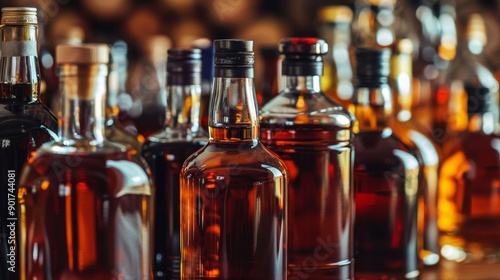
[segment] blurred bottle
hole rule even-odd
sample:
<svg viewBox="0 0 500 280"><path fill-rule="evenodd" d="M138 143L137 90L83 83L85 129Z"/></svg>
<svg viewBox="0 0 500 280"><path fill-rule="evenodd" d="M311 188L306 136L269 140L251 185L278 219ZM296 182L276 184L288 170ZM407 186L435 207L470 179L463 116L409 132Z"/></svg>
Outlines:
<svg viewBox="0 0 500 280"><path fill-rule="evenodd" d="M190 50L186 49L170 49L168 53L167 72L167 107L164 127L158 132L149 137L143 147L143 154L151 168L156 187L155 236L155 279L178 279L180 275L180 232L179 177L183 163L189 156L205 145L208 139L207 132L200 127L201 68L201 51L197 49Z"/></svg>
<svg viewBox="0 0 500 280"><path fill-rule="evenodd" d="M193 48L197 48L201 50L202 63L201 78L201 84L202 90L200 100L200 123L202 128L206 131L208 131L208 125L209 105L212 88L213 77L214 69L214 50L212 42L209 39L203 38L193 41Z"/></svg>
<svg viewBox="0 0 500 280"><path fill-rule="evenodd" d="M395 32L393 24L395 20L394 9L396 0L355 0L355 16L352 24L353 32L353 45L357 47L391 47L395 42Z"/></svg>
<svg viewBox="0 0 500 280"><path fill-rule="evenodd" d="M126 94L126 86L128 62L127 57L128 48L126 43L123 41L118 41L111 45L111 48L108 81L108 87L106 99L105 137L110 141L130 146L140 152L143 140L141 135L136 136L126 130L124 126L120 122L118 116L119 112L118 101L121 95Z"/></svg>
<svg viewBox="0 0 500 280"><path fill-rule="evenodd" d="M353 158L354 154L351 140L353 120L347 110L329 99L321 90L320 78L323 73L322 56L327 53L328 46L324 40L315 38L291 38L280 41L280 50L284 57L282 68L287 83L287 87L261 109L261 138L263 143L285 161L290 175L288 189L289 194L288 229L288 279L303 279L304 275L312 279L354 279L353 246L353 237L354 195L352 177ZM311 258L316 264L312 269L309 265ZM329 248L323 247L326 242Z"/></svg>
<svg viewBox="0 0 500 280"><path fill-rule="evenodd" d="M467 105L468 116L467 129L458 133L456 137L444 143L445 159L440 172L439 213L438 228L443 232L440 241L442 247L441 254L446 259L460 262L481 261L489 263L500 261L498 253L500 246L498 236L500 236L500 193L497 188L500 177L500 135L498 99L498 90L490 87L482 87L466 86L465 91L468 98Z"/></svg>
<svg viewBox="0 0 500 280"><path fill-rule="evenodd" d="M264 69L262 77L261 77L259 89L256 94L258 104L259 108L261 107L278 94L278 64L280 60L280 55L278 49L274 46L264 46L260 48L260 54L263 59Z"/></svg>
<svg viewBox="0 0 500 280"><path fill-rule="evenodd" d="M492 92L497 90L498 84L493 74L485 65L482 54L487 39L484 21L480 14L471 14L468 18L464 27L459 34L459 41L457 53L446 72L443 72L438 81L434 102L434 129L441 131L442 135L438 144L442 144L458 132L466 130L468 126L467 103L467 88L489 88Z"/></svg>
<svg viewBox="0 0 500 280"><path fill-rule="evenodd" d="M324 74L322 77L322 88L325 93L334 100L347 108L351 100L354 89L352 80L353 78L353 71L350 58L351 34L351 26L353 15L352 10L346 6L328 6L321 9L318 16L320 22L319 31L320 37L326 40L329 46L328 54L324 58Z"/></svg>
<svg viewBox="0 0 500 280"><path fill-rule="evenodd" d="M354 244L356 279L418 279L419 275L418 261L417 226L419 162L412 154L412 150L393 133L389 126L389 120L392 113L391 87L388 82L391 49L369 49L361 48L356 50L356 88L353 98L353 109L357 122L355 128L358 132L354 139L355 157L354 170L355 202L356 207L355 216Z"/></svg>
<svg viewBox="0 0 500 280"><path fill-rule="evenodd" d="M403 39L398 42L392 55L391 62L390 81L392 84L394 100L394 113L390 122L390 126L397 137L414 150L414 154L417 158L421 166L419 174L419 201L418 205L419 233L419 256L424 265L432 266L438 263L439 257L437 214L438 173L440 154L439 150L432 141L430 131L415 121L412 115L413 87L412 64L413 45L410 39Z"/></svg>
<svg viewBox="0 0 500 280"><path fill-rule="evenodd" d="M43 145L24 168L20 181L19 200L23 224L21 228L23 258L21 266L22 279L115 279L119 278L134 279L152 279L152 254L153 206L154 192L145 162L136 151L130 147L107 141L104 135L105 117L104 108L109 57L109 47L103 43L77 46L59 45L56 50L56 58L58 62L63 116L60 120L60 140Z"/></svg>
<svg viewBox="0 0 500 280"><path fill-rule="evenodd" d="M41 103L39 98L40 88L40 75L38 62L37 39L37 9L25 7L4 7L2 11L0 27L0 169L0 280L15 280L19 279L20 262L20 245L23 240L19 231L22 222L17 197L22 166L31 158L34 151L44 143L57 139L57 120L47 107Z"/></svg>
<svg viewBox="0 0 500 280"><path fill-rule="evenodd" d="M167 36L157 35L149 38L144 44L142 56L131 68L128 84L129 94L121 93L118 104L120 111L120 119L127 130L134 134L139 134L146 138L158 130L163 126L165 115L166 99L165 89L166 69L167 51L170 47L170 40Z"/></svg>
<svg viewBox="0 0 500 280"><path fill-rule="evenodd" d="M259 119L253 80L254 72L253 65L254 61L253 42L241 40L216 40L214 43L215 61L213 94L211 98L209 120L209 141L203 148L189 157L183 165L180 177L181 216L181 279L270 279L281 280L286 279L287 198L286 193L288 176L284 162L276 155L262 145L259 139Z"/></svg>

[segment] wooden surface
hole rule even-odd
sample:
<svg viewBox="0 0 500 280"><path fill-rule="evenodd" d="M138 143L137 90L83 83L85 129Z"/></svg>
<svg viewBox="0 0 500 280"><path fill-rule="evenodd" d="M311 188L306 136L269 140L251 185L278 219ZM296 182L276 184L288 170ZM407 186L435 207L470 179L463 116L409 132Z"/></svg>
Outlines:
<svg viewBox="0 0 500 280"><path fill-rule="evenodd" d="M421 280L500 280L500 263L492 264L478 264L476 263L460 264L447 261L441 261L440 265L435 268L428 268L424 269L422 275Z"/></svg>

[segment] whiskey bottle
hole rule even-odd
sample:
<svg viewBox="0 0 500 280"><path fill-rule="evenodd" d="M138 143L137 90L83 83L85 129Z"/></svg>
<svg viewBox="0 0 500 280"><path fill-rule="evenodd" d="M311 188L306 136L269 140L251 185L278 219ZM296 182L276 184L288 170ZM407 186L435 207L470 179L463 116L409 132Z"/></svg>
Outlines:
<svg viewBox="0 0 500 280"><path fill-rule="evenodd" d="M444 144L444 161L440 170L439 187L439 200L438 205L439 213L438 226L442 233L440 238L441 254L445 259L461 262L484 262L491 263L500 261L498 253L500 249L500 243L498 237L500 233L500 215L498 183L500 179L500 154L499 150L500 136L498 97L498 89L487 87L477 87L469 86L465 88L467 96L468 125L466 130L458 133L455 138L451 139Z"/></svg>
<svg viewBox="0 0 500 280"><path fill-rule="evenodd" d="M260 50L260 54L264 62L264 68L262 72L259 89L256 94L259 109L271 99L278 94L278 64L280 59L280 55L278 49L274 46L262 46Z"/></svg>
<svg viewBox="0 0 500 280"><path fill-rule="evenodd" d="M37 52L37 21L36 8L20 7L7 7L2 9L0 35L0 162L0 279L10 280L19 278L20 263L19 254L19 247L21 240L19 236L19 228L22 222L19 218L17 195L22 166L31 158L33 152L44 143L57 139L57 119L40 100L40 76Z"/></svg>
<svg viewBox="0 0 500 280"><path fill-rule="evenodd" d="M84 44L80 46L59 45L55 50L63 102L61 107L63 114L59 124L60 140L45 144L39 148L23 170L20 180L19 200L22 224L21 229L22 245L21 275L23 279L152 279L152 243L154 191L145 162L131 147L107 141L104 136L105 118L105 101L109 56L109 47L104 44Z"/></svg>
<svg viewBox="0 0 500 280"><path fill-rule="evenodd" d="M181 217L181 279L286 279L287 195L287 174L284 162L259 141L259 119L253 77L253 64L254 60L253 41L237 40L214 40L214 85L210 103L209 124L209 139L207 145L187 159L183 166L180 177Z"/></svg>
<svg viewBox="0 0 500 280"><path fill-rule="evenodd" d="M321 79L322 84L322 88L328 96L340 104L347 108L351 100L354 89L353 82L353 71L351 63L351 53L350 49L351 43L351 26L353 15L351 8L347 6L328 6L321 9L318 16L320 21L319 32L320 36L325 39L329 47L328 52L324 59L324 74Z"/></svg>
<svg viewBox="0 0 500 280"><path fill-rule="evenodd" d="M155 279L178 279L180 275L180 208L179 177L183 163L189 156L205 145L208 139L208 135L200 126L201 69L201 51L197 49L169 49L167 65L167 103L165 123L163 129L149 137L143 147L143 154L150 166L156 187L155 222Z"/></svg>
<svg viewBox="0 0 500 280"><path fill-rule="evenodd" d="M356 278L399 279L417 279L419 274L417 250L417 206L419 163L408 146L394 135L389 126L389 118L392 112L391 88L388 82L390 54L390 49L376 49L358 48L356 52L356 88L353 98L353 109L357 122L355 128L357 134L354 138L355 157L354 168L355 201L356 205L354 233L354 257L356 261Z"/></svg>
<svg viewBox="0 0 500 280"><path fill-rule="evenodd" d="M289 174L288 195L289 199L288 218L288 279L331 279L354 279L353 251L353 233L354 197L352 176L353 170L352 128L353 122L349 113L346 109L335 103L322 92L320 80L323 73L322 55L326 55L328 46L324 40L315 38L288 38L280 41L280 50L284 57L281 71L286 80L286 88L261 109L261 139L266 146L275 152L285 161Z"/></svg>
<svg viewBox="0 0 500 280"><path fill-rule="evenodd" d="M105 135L108 140L122 144L129 145L136 150L140 152L142 145L143 139L142 135L134 135L125 129L125 128L119 119L119 113L118 100L126 91L127 69L128 64L127 59L128 45L123 41L117 41L111 45L110 58L107 89L106 102Z"/></svg>

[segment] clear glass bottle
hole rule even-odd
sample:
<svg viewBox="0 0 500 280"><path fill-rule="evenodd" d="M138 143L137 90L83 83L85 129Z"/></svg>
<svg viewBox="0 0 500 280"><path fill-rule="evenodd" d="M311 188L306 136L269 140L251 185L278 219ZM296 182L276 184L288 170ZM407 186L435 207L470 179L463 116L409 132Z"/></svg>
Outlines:
<svg viewBox="0 0 500 280"><path fill-rule="evenodd" d="M320 21L319 32L320 36L326 41L329 46L329 50L324 60L324 74L321 79L323 91L331 98L340 104L347 108L351 100L354 89L353 82L353 71L351 63L351 53L350 49L351 43L351 26L353 15L351 8L347 6L326 6L320 10L318 16Z"/></svg>
<svg viewBox="0 0 500 280"><path fill-rule="evenodd" d="M105 116L105 101L109 55L109 46L102 44L84 44L80 46L59 45L56 49L56 58L58 62L63 116L60 120L60 140L42 145L24 168L20 181L19 198L22 225L21 229L22 279L152 279L152 243L154 191L145 161L130 147L107 141L104 136Z"/></svg>
<svg viewBox="0 0 500 280"><path fill-rule="evenodd" d="M499 240L500 232L500 194L499 190L500 170L500 137L498 87L484 87L477 86L466 86L468 121L466 130L458 133L443 144L444 160L440 170L439 187L439 201L438 205L439 213L438 225L442 233L440 238L441 254L445 259L461 262L482 262L491 263L500 261L500 244Z"/></svg>
<svg viewBox="0 0 500 280"><path fill-rule="evenodd" d="M254 69L253 41L237 40L214 40L215 79L210 103L209 126L209 140L206 146L188 158L184 164L180 175L181 217L181 279L286 279L287 195L287 174L284 162L259 142L259 119L253 79Z"/></svg>
<svg viewBox="0 0 500 280"><path fill-rule="evenodd" d="M208 140L208 135L200 126L201 68L201 51L197 49L169 49L167 65L167 100L166 119L163 129L149 137L143 147L142 153L150 166L156 187L155 234L155 279L178 279L180 275L180 196L179 177L182 166L187 157L194 153L206 144Z"/></svg>
<svg viewBox="0 0 500 280"><path fill-rule="evenodd" d="M417 244L417 215L419 163L408 146L395 135L389 126L389 120L392 113L391 88L388 81L390 59L391 53L390 49L374 49L358 48L356 52L356 88L353 98L353 110L356 120L354 143L355 152L354 175L355 196L354 257L356 261L356 278L365 279L418 279L419 274Z"/></svg>
<svg viewBox="0 0 500 280"><path fill-rule="evenodd" d="M284 56L282 72L286 80L286 88L261 109L261 141L269 148L275 152L285 161L289 174L288 194L289 198L288 219L288 279L302 279L306 276L312 279L354 279L353 250L353 237L354 195L352 181L353 166L352 131L353 121L348 111L327 97L321 90L320 80L323 73L322 55L326 55L328 46L324 40L315 38L288 38L281 41L280 50ZM313 260L315 265L311 267Z"/></svg>
<svg viewBox="0 0 500 280"><path fill-rule="evenodd" d="M127 68L128 64L127 59L128 45L123 41L117 41L111 45L110 61L108 77L108 87L106 99L106 109L105 132L106 139L110 141L130 146L140 152L142 145L143 139L142 135L134 135L125 129L125 128L119 120L119 113L118 100L121 94L126 93Z"/></svg>
<svg viewBox="0 0 500 280"><path fill-rule="evenodd" d="M413 43L408 39L402 39L396 44L396 48L392 54L391 60L390 83L392 84L394 100L394 113L390 120L390 127L399 138L412 149L420 164L418 215L419 241L419 256L424 265L431 266L439 263L439 249L438 240L439 236L437 224L437 212L438 178L440 158L441 155L440 150L433 142L431 132L429 131L414 119L412 115L413 91L412 61Z"/></svg>
<svg viewBox="0 0 500 280"><path fill-rule="evenodd" d="M0 279L10 280L19 278L19 229L21 221L19 217L17 195L22 166L31 158L33 152L44 143L57 139L57 119L40 100L40 76L37 52L37 21L36 8L20 7L7 7L2 9L0 35L0 162Z"/></svg>

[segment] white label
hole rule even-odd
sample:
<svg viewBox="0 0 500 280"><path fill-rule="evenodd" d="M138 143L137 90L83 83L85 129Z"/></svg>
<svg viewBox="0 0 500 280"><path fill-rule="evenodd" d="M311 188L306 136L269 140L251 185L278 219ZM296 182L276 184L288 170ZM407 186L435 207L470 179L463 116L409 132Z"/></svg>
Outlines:
<svg viewBox="0 0 500 280"><path fill-rule="evenodd" d="M0 44L1 48L1 52L0 52L2 57L23 56L37 56L37 46L36 41L6 41L8 42L3 42Z"/></svg>

